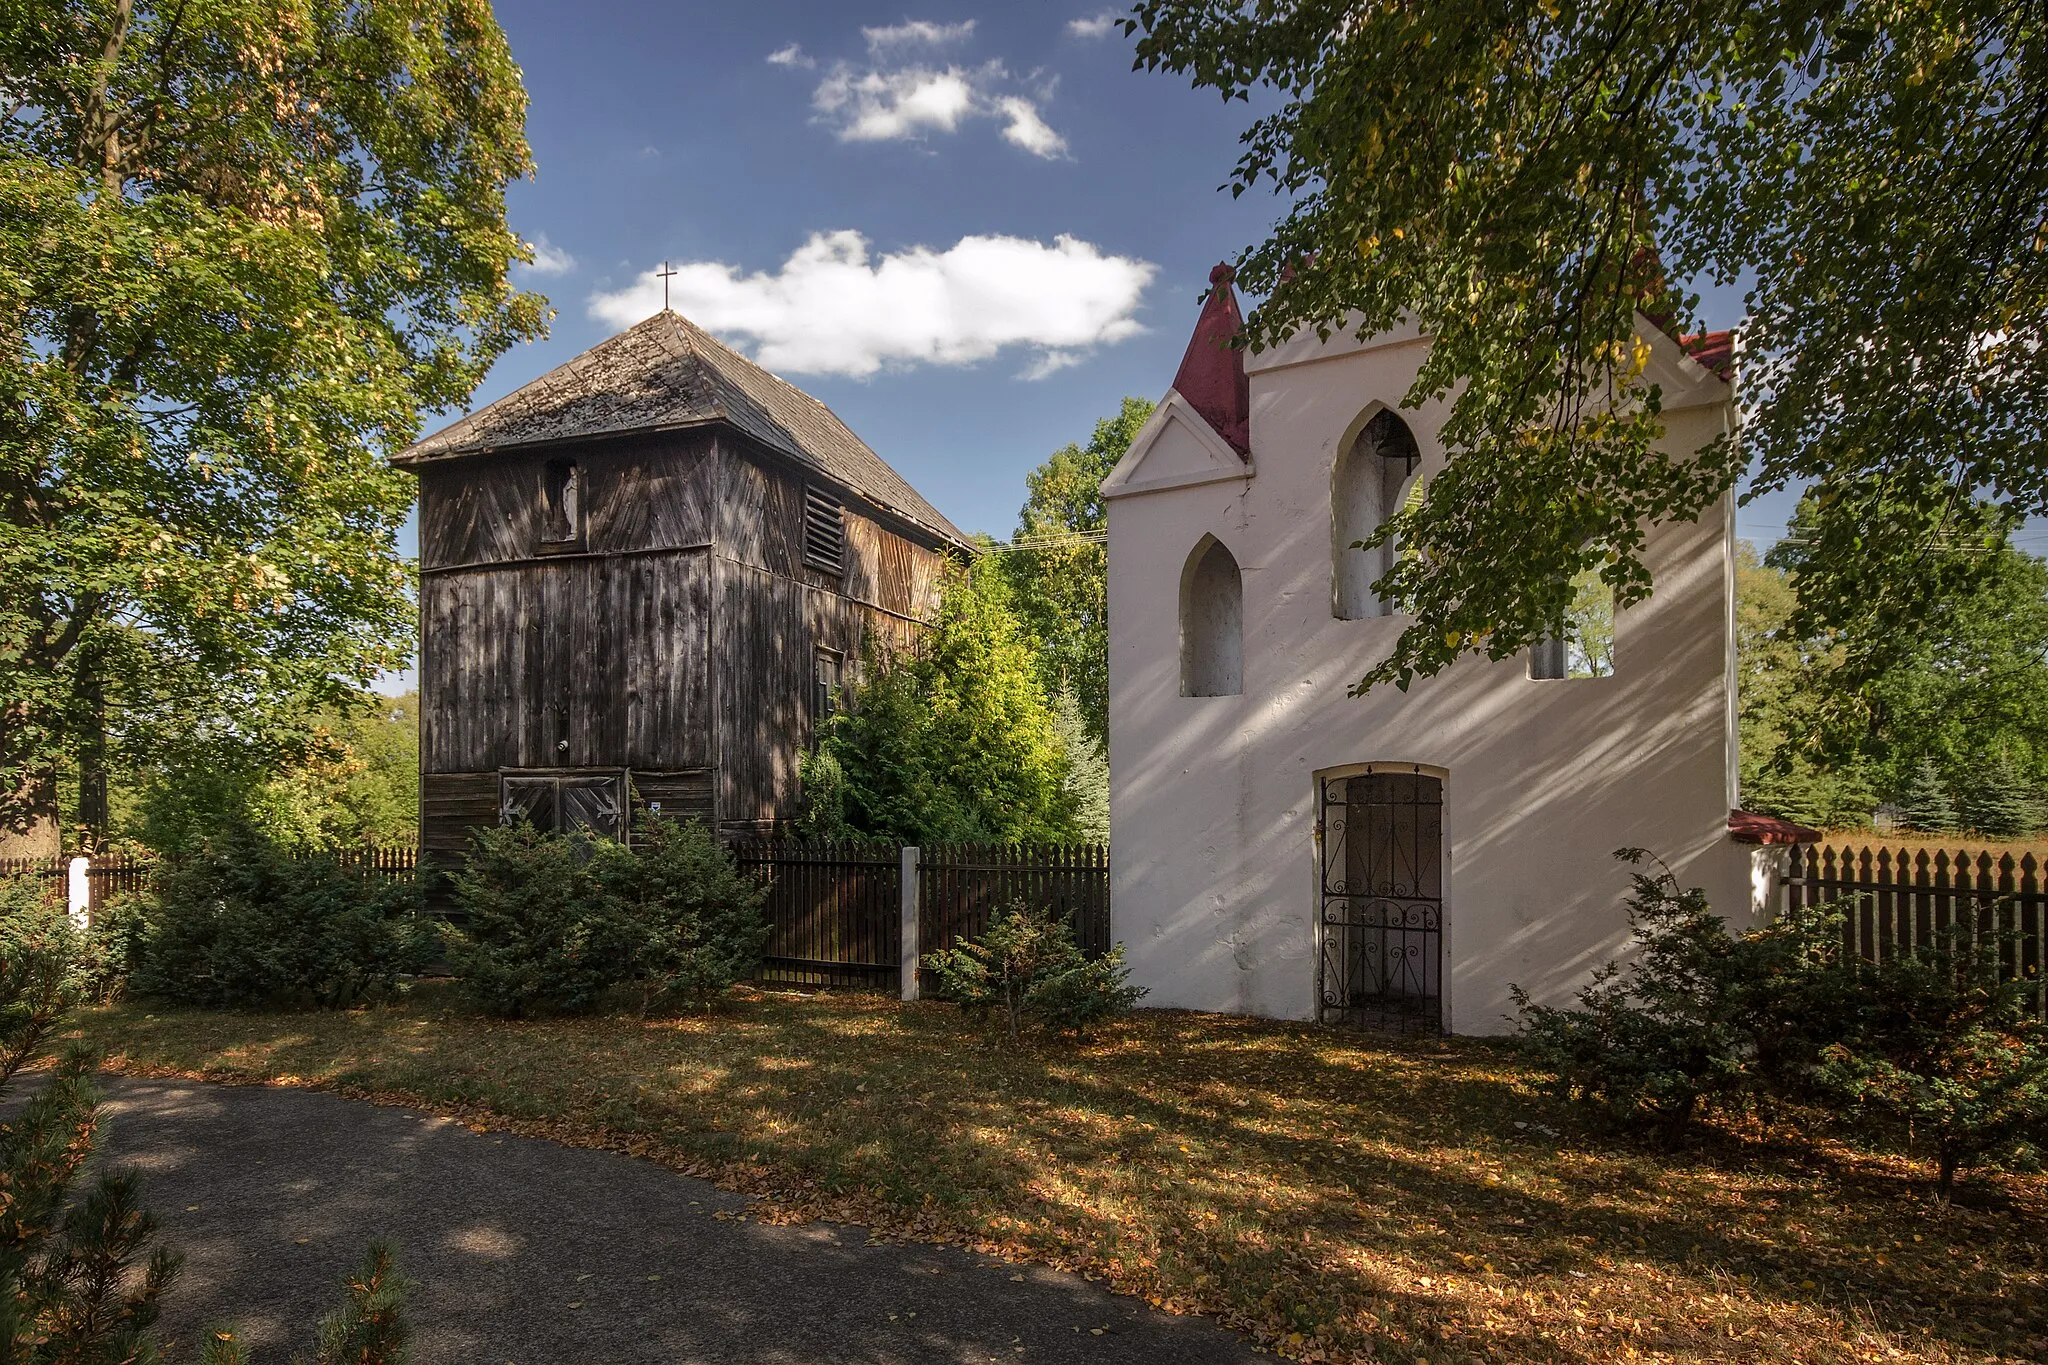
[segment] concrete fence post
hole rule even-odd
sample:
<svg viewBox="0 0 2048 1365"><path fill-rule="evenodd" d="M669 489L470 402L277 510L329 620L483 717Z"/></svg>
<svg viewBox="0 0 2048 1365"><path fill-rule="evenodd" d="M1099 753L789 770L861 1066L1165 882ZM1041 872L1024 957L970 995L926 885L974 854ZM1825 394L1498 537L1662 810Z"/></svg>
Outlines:
<svg viewBox="0 0 2048 1365"><path fill-rule="evenodd" d="M920 956L919 923L921 851L918 846L904 846L901 852L901 999L906 1002L919 999L917 971Z"/></svg>
<svg viewBox="0 0 2048 1365"><path fill-rule="evenodd" d="M88 857L81 855L72 858L68 863L67 896L69 917L75 928L83 932L89 927L91 898L89 876L91 863Z"/></svg>

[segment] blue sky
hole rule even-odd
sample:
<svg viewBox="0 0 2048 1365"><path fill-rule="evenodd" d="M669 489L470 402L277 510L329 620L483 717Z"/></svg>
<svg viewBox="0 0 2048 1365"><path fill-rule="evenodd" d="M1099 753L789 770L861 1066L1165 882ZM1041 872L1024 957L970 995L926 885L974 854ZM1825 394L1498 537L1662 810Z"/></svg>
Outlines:
<svg viewBox="0 0 2048 1365"><path fill-rule="evenodd" d="M1084 7L924 5L902 8L778 3L692 7L501 0L496 9L526 78L537 176L510 191L511 221L558 269L521 275L557 307L551 339L505 355L476 397L479 404L509 391L658 306L659 293L629 293L663 259L680 268L675 306L821 398L960 526L1005 535L1014 525L1026 471L1133 394L1156 398L1171 380L1211 265L1260 235L1277 205L1220 195L1245 112L1173 79L1133 74L1127 39L1085 22L1103 11ZM972 305L987 289L1023 294L990 311ZM866 244L863 270L846 263L854 238ZM810 267L788 263L823 233ZM991 324L958 318L978 310L1007 314ZM846 348L806 343L860 332ZM754 319L767 333L737 331L730 318ZM591 301L627 292L598 316Z"/></svg>
<svg viewBox="0 0 2048 1365"><path fill-rule="evenodd" d="M1133 394L1157 398L1172 378L1211 266L1260 236L1282 207L1272 198L1221 194L1248 112L1171 77L1132 72L1130 46L1101 6L920 4L916 7L782 3L705 6L500 0L496 10L526 77L537 177L510 190L511 221L553 269L520 272L557 307L551 339L505 355L476 396L480 404L513 389L659 305L647 272L673 261L678 307L822 399L963 528L1004 535L1013 527L1026 471ZM1733 299L1708 301L1716 325L1732 319ZM976 307L990 289L1023 295ZM1744 523L1783 517L1762 507Z"/></svg>

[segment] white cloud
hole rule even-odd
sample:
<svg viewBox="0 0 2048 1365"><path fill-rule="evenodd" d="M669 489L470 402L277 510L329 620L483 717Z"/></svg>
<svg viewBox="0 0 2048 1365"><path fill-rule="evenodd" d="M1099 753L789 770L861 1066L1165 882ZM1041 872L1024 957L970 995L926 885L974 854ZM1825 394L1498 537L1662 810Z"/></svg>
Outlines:
<svg viewBox="0 0 2048 1365"><path fill-rule="evenodd" d="M1117 11L1110 10L1091 17L1076 18L1068 21L1067 28L1071 35L1085 39L1099 39L1109 36L1115 29L1120 16Z"/></svg>
<svg viewBox="0 0 2048 1365"><path fill-rule="evenodd" d="M970 74L953 67L943 71L912 67L890 72L875 70L856 72L842 64L820 83L813 95L813 106L823 118L835 124L842 141L871 141L910 138L929 130L953 132L963 118L976 110L978 99Z"/></svg>
<svg viewBox="0 0 2048 1365"><path fill-rule="evenodd" d="M531 262L521 264L520 268L533 274L551 276L566 274L575 268L576 262L571 253L554 246L543 233L531 243L533 258Z"/></svg>
<svg viewBox="0 0 2048 1365"><path fill-rule="evenodd" d="M903 24L881 27L863 27L862 32L870 53L877 54L890 49L916 45L939 46L964 40L972 35L977 21L971 19L955 24L942 24L919 20L906 20Z"/></svg>
<svg viewBox="0 0 2048 1365"><path fill-rule="evenodd" d="M816 121L831 128L842 142L917 140L935 133L954 133L969 119L1000 121L1005 140L1043 159L1055 159L1065 156L1068 143L1040 114L1040 104L1050 96L1051 85L1024 94L1000 60L971 67L909 52L962 42L974 34L974 20L949 25L910 19L900 25L862 29L870 57L865 64L837 60L822 76L811 97ZM770 55L769 62L789 67L817 65L795 43Z"/></svg>
<svg viewBox="0 0 2048 1365"><path fill-rule="evenodd" d="M1036 353L1021 377L1036 380L1082 360L1092 347L1128 339L1144 330L1133 314L1158 267L1140 259L1114 255L1069 235L1048 244L1010 236L968 236L942 251L922 246L874 257L860 232L816 233L774 273L745 274L722 262L685 262L670 282L673 307L714 333L748 342L758 362L774 372L868 377L886 368L971 365L1016 346ZM661 280L650 270L624 289L591 297L590 314L619 327L634 324L661 308Z"/></svg>
<svg viewBox="0 0 2048 1365"><path fill-rule="evenodd" d="M1018 96L1009 96L997 100L997 109L1007 121L1002 134L1007 141L1045 159L1057 158L1065 153L1067 144L1064 139L1043 120L1032 101Z"/></svg>

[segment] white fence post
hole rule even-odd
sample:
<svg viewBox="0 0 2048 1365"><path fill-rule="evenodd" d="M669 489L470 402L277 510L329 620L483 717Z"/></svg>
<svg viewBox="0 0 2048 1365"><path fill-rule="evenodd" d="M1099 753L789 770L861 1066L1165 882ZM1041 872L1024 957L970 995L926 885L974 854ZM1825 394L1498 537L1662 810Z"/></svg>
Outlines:
<svg viewBox="0 0 2048 1365"><path fill-rule="evenodd" d="M906 1002L918 1000L919 920L921 852L919 846L904 846L901 853L901 999Z"/></svg>
<svg viewBox="0 0 2048 1365"><path fill-rule="evenodd" d="M90 858L80 855L72 858L68 865L68 910L70 919L75 928L82 932L89 927L90 913Z"/></svg>

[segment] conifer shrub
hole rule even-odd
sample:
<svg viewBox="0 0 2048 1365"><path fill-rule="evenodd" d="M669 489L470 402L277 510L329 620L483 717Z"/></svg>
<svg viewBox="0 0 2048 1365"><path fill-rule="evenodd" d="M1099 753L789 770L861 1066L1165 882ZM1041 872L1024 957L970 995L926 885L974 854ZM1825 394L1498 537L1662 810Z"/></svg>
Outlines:
<svg viewBox="0 0 2048 1365"><path fill-rule="evenodd" d="M1978 834L1999 839L2021 838L2037 832L2045 822L2042 803L2031 789L2024 774L2008 755L2001 753L1995 760L1973 774L1962 790L1959 814L1961 823Z"/></svg>
<svg viewBox="0 0 2048 1365"><path fill-rule="evenodd" d="M1033 1021L1083 1037L1089 1027L1128 1011L1146 992L1129 984L1120 944L1103 957L1090 959L1081 951L1065 918L1018 903L997 914L980 939L961 939L954 947L927 954L922 963L934 975L937 995L960 1003L972 1012L1000 1020L1012 1041L1020 1038L1026 1022Z"/></svg>
<svg viewBox="0 0 2048 1365"><path fill-rule="evenodd" d="M133 935L134 970L129 983L135 993L192 1008L328 1009L350 1007L392 995L402 976L422 970L433 958L436 939L422 914L416 886L372 879L326 855L294 853L251 826L237 824L206 841L196 852L166 862L132 909L140 921L121 931Z"/></svg>
<svg viewBox="0 0 2048 1365"><path fill-rule="evenodd" d="M1900 824L1907 830L1923 833L1949 833L1961 828L1961 819L1947 792L1941 773L1931 757L1922 756L1911 769L1897 797Z"/></svg>
<svg viewBox="0 0 2048 1365"><path fill-rule="evenodd" d="M2000 975L2001 942L1938 943L1873 964L1850 953L1840 912L1832 906L1795 911L1758 930L1732 935L1698 889L1681 889L1667 868L1635 875L1629 913L1637 950L1628 964L1608 963L1570 1009L1537 1006L1517 987L1521 1045L1555 1095L1589 1105L1617 1123L1653 1127L1672 1139L1710 1112L1769 1106L1811 1117L1848 1116L1892 1136L1931 1141L1945 1197L1959 1168L2030 1156L2048 1128L2048 1030L2030 1011L2039 982ZM1617 855L1639 864L1647 855L1627 848Z"/></svg>
<svg viewBox="0 0 2048 1365"><path fill-rule="evenodd" d="M79 964L81 942L66 913L33 878L0 879L0 1101L23 1069L45 1063L44 1083L0 1127L0 1360L29 1365L154 1365L164 1357L153 1330L183 1259L158 1241L158 1222L142 1203L142 1180L134 1172L101 1172L74 1198L98 1147L99 1101L90 1081L97 1059L75 1048L50 1064L50 1043L89 977ZM351 1280L344 1308L322 1324L314 1365L402 1365L406 1333L402 1310L404 1292L389 1245L378 1244L361 1274ZM248 1365L232 1330L214 1329L201 1352L206 1365Z"/></svg>
<svg viewBox="0 0 2048 1365"><path fill-rule="evenodd" d="M1860 1116L1933 1148L1941 1194L1947 1198L1960 1168L2038 1154L2038 1145L2048 1142L2048 1026L2032 1012L2032 996L2040 984L2003 975L1998 961L2002 943L1950 938L1912 953L1852 967L1858 989L1834 1039L1820 1049L1817 1079Z"/></svg>
<svg viewBox="0 0 2048 1365"><path fill-rule="evenodd" d="M636 823L634 848L579 832L563 835L542 832L527 824L477 831L454 888L463 921L446 931L450 957L473 1003L485 1012L509 1017L590 1012L619 995L636 995L642 1012L656 1004L701 1005L757 968L768 930L759 910L762 894L702 826L644 814Z"/></svg>

